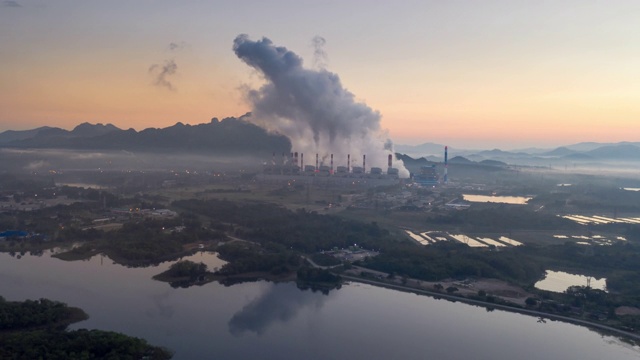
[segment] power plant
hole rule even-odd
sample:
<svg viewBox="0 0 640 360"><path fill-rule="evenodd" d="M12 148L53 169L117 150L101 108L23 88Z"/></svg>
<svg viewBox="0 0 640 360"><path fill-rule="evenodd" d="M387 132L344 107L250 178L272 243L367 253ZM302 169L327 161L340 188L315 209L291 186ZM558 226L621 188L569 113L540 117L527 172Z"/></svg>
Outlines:
<svg viewBox="0 0 640 360"><path fill-rule="evenodd" d="M436 169L436 165L421 166L419 173L413 176L414 182L420 185L425 186L432 187L438 185L440 182L440 177ZM448 184L448 146L445 146L444 151L444 166L442 184Z"/></svg>
<svg viewBox="0 0 640 360"><path fill-rule="evenodd" d="M336 179L340 178L349 179L386 180L393 180L392 183L397 183L399 179L399 170L393 167L393 154L388 154L388 167L385 173L381 167L372 167L367 173L366 162L366 154L362 158L362 166L351 166L351 155L347 154L346 164L334 167L334 154L329 154L329 164L325 163L325 157L320 160L320 156L316 153L316 165L304 165L304 154L300 153L298 159L298 152L293 152L288 159L283 152L281 163L276 163L275 158L275 153L273 154L271 164L264 164L263 168L262 177L265 180L271 179L275 180L282 179L284 175L287 179L293 176L305 178L329 178Z"/></svg>
<svg viewBox="0 0 640 360"><path fill-rule="evenodd" d="M322 157L316 152L315 157L315 165L304 164L304 153L292 152L288 158L283 152L281 162L276 162L274 152L270 163L264 163L262 174L258 176L261 180L286 181L295 179L299 180L324 179L328 181L343 179L348 182L358 179L367 180L373 180L370 185L390 185L399 183L399 169L393 166L393 154L388 154L388 159L386 171L380 167L372 167L367 169L366 154L362 155L362 165L351 165L351 154L347 154L346 163L335 166L334 154L329 154ZM430 187L448 183L448 146L444 147L444 168L441 175L435 164L420 167L419 172L413 175L413 181L418 185Z"/></svg>

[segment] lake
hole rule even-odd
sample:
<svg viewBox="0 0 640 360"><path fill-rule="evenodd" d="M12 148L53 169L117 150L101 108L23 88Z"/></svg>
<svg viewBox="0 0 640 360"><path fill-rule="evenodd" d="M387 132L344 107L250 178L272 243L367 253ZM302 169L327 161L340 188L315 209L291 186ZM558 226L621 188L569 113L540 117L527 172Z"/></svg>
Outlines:
<svg viewBox="0 0 640 360"><path fill-rule="evenodd" d="M583 275L566 273L561 271L555 271L547 270L545 273L545 278L537 282L534 286L539 289L549 291L561 293L567 290L568 287L573 286L587 286L588 282L588 277ZM594 278L592 276L589 283L592 289L604 290L606 291L606 278Z"/></svg>
<svg viewBox="0 0 640 360"><path fill-rule="evenodd" d="M481 195L463 194L463 200L471 202L486 202L495 203L518 204L526 204L532 197L514 196L493 196Z"/></svg>
<svg viewBox="0 0 640 360"><path fill-rule="evenodd" d="M147 339L151 344L165 346L175 351L175 359L239 359L250 358L273 359L506 359L612 359L623 360L640 358L640 348L629 345L615 337L602 335L585 327L554 321L539 322L538 318L426 297L358 283L350 283L325 295L317 292L301 291L292 283L275 284L263 281L240 284L229 287L214 283L183 289L173 289L168 284L152 280L152 276L166 270L170 263L148 268L129 268L114 264L106 257L97 256L87 261L66 262L44 255L40 257L26 255L19 259L0 253L0 294L9 300L35 299L45 297L83 308L90 316L89 320L74 324L72 328L93 328L116 331ZM207 263L211 269L224 263L211 253L194 254L190 259Z"/></svg>

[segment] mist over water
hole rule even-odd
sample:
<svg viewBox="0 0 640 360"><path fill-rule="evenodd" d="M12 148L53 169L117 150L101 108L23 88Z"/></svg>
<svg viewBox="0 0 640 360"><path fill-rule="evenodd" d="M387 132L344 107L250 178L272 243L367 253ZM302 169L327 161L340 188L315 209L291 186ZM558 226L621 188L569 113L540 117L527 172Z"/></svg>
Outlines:
<svg viewBox="0 0 640 360"><path fill-rule="evenodd" d="M381 114L363 103L356 101L354 94L344 88L338 75L322 68L318 70L305 68L301 57L284 47L276 46L267 37L254 42L245 34L236 37L233 46L234 52L240 59L263 75L266 83L258 89L246 89L246 100L252 105L252 116L249 120L271 131L285 135L291 139L294 151L309 154L305 158L311 160L317 152L323 160L330 154L334 154L335 166L346 165L347 155L351 154L351 166L360 166L364 155L366 155L366 168L374 167L387 168L387 155L393 153L392 144L380 126ZM393 166L398 168L401 177L408 177L409 173L400 160L396 160Z"/></svg>

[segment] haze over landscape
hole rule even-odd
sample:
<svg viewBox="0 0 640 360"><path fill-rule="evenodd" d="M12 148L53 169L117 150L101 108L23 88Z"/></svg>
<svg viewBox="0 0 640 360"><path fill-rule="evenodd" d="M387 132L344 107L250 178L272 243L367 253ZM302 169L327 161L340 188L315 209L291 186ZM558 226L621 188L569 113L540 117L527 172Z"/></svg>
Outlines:
<svg viewBox="0 0 640 360"><path fill-rule="evenodd" d="M640 69L637 65L640 54L640 4L634 1L595 2L567 1L556 3L496 1L468 2L406 1L392 6L364 1L310 3L304 2L217 1L213 2L125 1L95 2L19 0L0 3L0 32L2 36L0 79L0 131L30 129L45 125L71 129L82 122L111 123L123 129L171 126L176 123L200 124L213 117L237 117L251 110L243 89L261 87L264 76L247 68L232 52L233 39L245 33L258 42L263 36L301 56L305 69L326 69L337 76L354 99L380 114L380 126L396 144L419 144L427 141L462 148L486 149L547 148L586 141L608 142L635 141L631 136L640 133Z"/></svg>
<svg viewBox="0 0 640 360"><path fill-rule="evenodd" d="M403 1L398 3L362 1L143 1L0 0L0 358L5 359L333 359L552 359L639 359L640 353L640 20L639 1Z"/></svg>

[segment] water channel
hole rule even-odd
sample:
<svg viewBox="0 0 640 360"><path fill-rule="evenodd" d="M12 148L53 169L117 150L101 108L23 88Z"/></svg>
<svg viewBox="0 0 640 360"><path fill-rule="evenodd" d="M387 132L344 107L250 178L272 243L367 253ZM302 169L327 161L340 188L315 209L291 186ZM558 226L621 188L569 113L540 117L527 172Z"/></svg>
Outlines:
<svg viewBox="0 0 640 360"><path fill-rule="evenodd" d="M75 324L71 328L93 328L116 331L147 339L150 343L167 347L175 351L175 359L238 359L242 358L285 359L509 359L639 359L640 347L630 345L615 337L602 335L585 327L497 310L489 312L484 308L351 282L327 295L300 290L292 283L276 284L262 281L226 287L217 283L175 289L164 283L152 280L152 276L168 269L169 263L147 268L129 268L114 264L106 257L97 256L87 261L65 262L45 255L39 257L26 255L20 259L0 253L0 294L8 300L50 298L83 308L90 316L89 320ZM203 253L192 256L192 260L205 262L211 268L224 264L213 255Z"/></svg>

